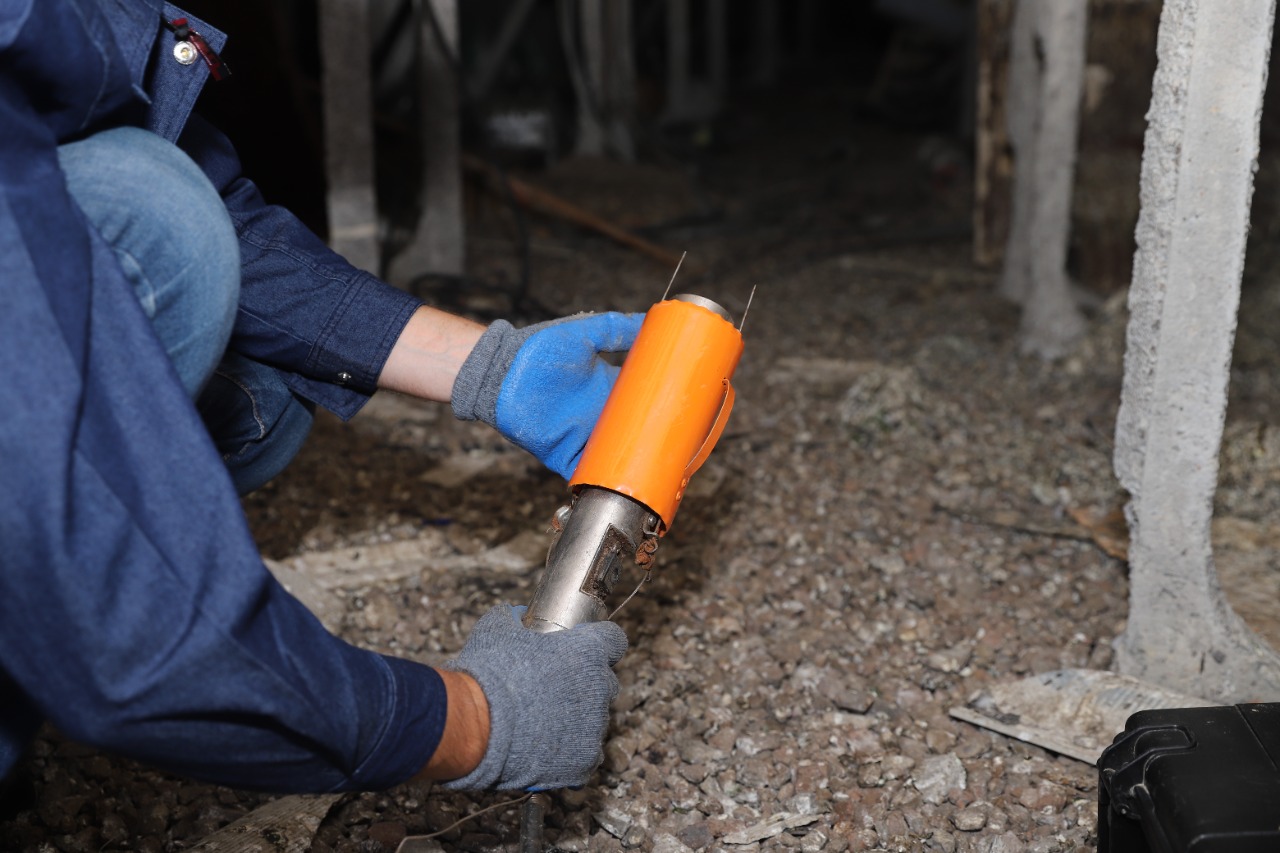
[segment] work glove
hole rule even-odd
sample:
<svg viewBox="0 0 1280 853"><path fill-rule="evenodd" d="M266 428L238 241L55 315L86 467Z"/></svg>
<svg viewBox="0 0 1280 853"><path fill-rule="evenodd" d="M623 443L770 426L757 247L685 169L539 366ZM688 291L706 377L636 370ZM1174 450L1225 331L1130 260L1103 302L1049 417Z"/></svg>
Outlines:
<svg viewBox="0 0 1280 853"><path fill-rule="evenodd" d="M468 673L480 684L489 705L490 729L488 745L481 763L468 775L444 784L452 790L507 789L548 789L583 786L603 758L603 741L609 720L608 706L619 690L618 680L612 669L629 647L626 635L616 623L606 621L581 624L569 630L546 633L526 629L520 621L526 608L500 604L481 617L459 656L445 663L443 668Z"/></svg>
<svg viewBox="0 0 1280 853"><path fill-rule="evenodd" d="M620 369L598 357L602 352L622 352L630 349L641 327L643 314L606 313L582 314L517 329L502 319L490 325L464 363L454 383L451 402L455 415L462 420L479 420L497 429L503 436L530 453L567 480L572 476Z"/></svg>

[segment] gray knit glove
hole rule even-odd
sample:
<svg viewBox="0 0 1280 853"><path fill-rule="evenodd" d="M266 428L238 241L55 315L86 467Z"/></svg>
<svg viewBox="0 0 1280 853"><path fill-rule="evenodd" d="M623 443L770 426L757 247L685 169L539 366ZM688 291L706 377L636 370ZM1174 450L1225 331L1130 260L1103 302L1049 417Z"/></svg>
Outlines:
<svg viewBox="0 0 1280 853"><path fill-rule="evenodd" d="M488 747L480 765L468 775L444 784L448 789L549 789L583 786L603 758L603 741L609 720L609 704L619 691L618 679L611 669L624 655L629 643L619 625L607 621L581 624L570 630L545 633L528 630L520 622L526 608L500 604L481 617L459 656L443 664L445 669L467 672L477 680L486 696L491 717Z"/></svg>

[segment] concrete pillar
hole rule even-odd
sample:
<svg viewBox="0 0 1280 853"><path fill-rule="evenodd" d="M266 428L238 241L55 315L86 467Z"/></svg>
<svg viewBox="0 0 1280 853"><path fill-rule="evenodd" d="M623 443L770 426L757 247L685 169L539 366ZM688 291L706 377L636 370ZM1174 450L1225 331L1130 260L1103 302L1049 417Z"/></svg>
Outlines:
<svg viewBox="0 0 1280 853"><path fill-rule="evenodd" d="M667 0L667 59L666 104L663 121L667 123L704 122L713 118L720 112L727 89L729 64L726 0L707 0L693 5L689 0ZM706 13L706 43L698 46L692 45L690 14L694 5ZM707 75L695 79L690 70L692 50L697 50L706 57Z"/></svg>
<svg viewBox="0 0 1280 853"><path fill-rule="evenodd" d="M1131 592L1128 625L1116 644L1118 669L1123 673L1223 702L1280 698L1280 657L1241 622L1223 597L1213 560L1210 531L1253 184L1259 148L1259 125L1271 45L1276 0L1164 0L1159 30L1158 59L1142 166L1141 198L1121 405L1117 422L1115 464L1117 475L1131 496L1127 511L1131 532Z"/></svg>
<svg viewBox="0 0 1280 853"><path fill-rule="evenodd" d="M1087 27L1087 0L1016 0L1011 38L1007 117L1015 164L1011 226L999 292L1022 305L1021 350L1047 358L1064 356L1085 330L1085 323L1073 299L1065 266L1069 238L1080 102L1083 89Z"/></svg>
<svg viewBox="0 0 1280 853"><path fill-rule="evenodd" d="M326 204L330 246L357 267L378 275L380 264L375 186L370 48L368 7L364 0L321 0L319 11L326 183Z"/></svg>
<svg viewBox="0 0 1280 853"><path fill-rule="evenodd" d="M560 0L561 32L575 90L576 112L575 155L589 157L602 157L606 151L605 125L600 84L603 74L604 34L601 22L603 0ZM577 32L568 19L574 6L577 10Z"/></svg>
<svg viewBox="0 0 1280 853"><path fill-rule="evenodd" d="M635 91L636 79L632 38L632 2L627 0L578 0L578 30L582 60L581 79L574 75L578 107L576 152L580 155L599 156L609 153L628 161L635 159ZM565 32L565 38L573 38L573 32ZM569 48L572 63L573 50Z"/></svg>
<svg viewBox="0 0 1280 853"><path fill-rule="evenodd" d="M628 161L635 160L636 90L637 78L635 65L632 0L612 0L604 5L602 25L605 49L600 63L601 89L605 94L606 102L607 131L611 149L616 156Z"/></svg>
<svg viewBox="0 0 1280 853"><path fill-rule="evenodd" d="M390 278L393 283L403 285L424 274L462 275L465 265L465 238L461 160L461 125L458 70L459 32L457 0L422 0L424 6L419 23L418 47L421 155L425 167L420 199L421 211L413 239L401 254L392 260Z"/></svg>

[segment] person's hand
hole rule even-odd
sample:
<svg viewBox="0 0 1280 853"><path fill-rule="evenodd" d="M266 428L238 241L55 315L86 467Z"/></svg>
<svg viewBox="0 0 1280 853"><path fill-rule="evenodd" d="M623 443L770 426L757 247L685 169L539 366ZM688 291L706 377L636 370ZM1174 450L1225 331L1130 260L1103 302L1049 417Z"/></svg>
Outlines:
<svg viewBox="0 0 1280 853"><path fill-rule="evenodd" d="M599 354L630 350L643 321L643 314L607 313L578 315L518 329L499 319L486 330L464 363L454 383L451 400L455 415L462 420L482 420L566 479L571 478L620 369L600 359Z"/></svg>
<svg viewBox="0 0 1280 853"><path fill-rule="evenodd" d="M519 622L526 608L500 604L481 617L458 658L445 662L443 669L467 672L481 685L489 706L490 724L487 750L478 767L464 777L445 783L452 790L505 789L548 789L583 786L601 762L610 701L618 694L618 680L611 667L621 659L629 646L625 633L616 623L606 621L581 624L570 630L545 633L528 630Z"/></svg>

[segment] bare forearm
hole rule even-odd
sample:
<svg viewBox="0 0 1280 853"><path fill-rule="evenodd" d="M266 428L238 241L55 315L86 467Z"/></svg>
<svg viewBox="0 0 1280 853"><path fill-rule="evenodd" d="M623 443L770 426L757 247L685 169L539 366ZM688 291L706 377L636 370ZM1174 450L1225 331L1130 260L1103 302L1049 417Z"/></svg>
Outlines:
<svg viewBox="0 0 1280 853"><path fill-rule="evenodd" d="M484 325L424 305L416 311L392 349L378 381L378 387L437 402L448 402L459 370L485 329Z"/></svg>
<svg viewBox="0 0 1280 853"><path fill-rule="evenodd" d="M475 769L483 758L488 745L490 721L488 703L480 686L473 677L465 673L446 670L438 670L445 684L447 699L447 711L445 727L440 743L432 756L416 778L420 780L444 781L461 778Z"/></svg>

